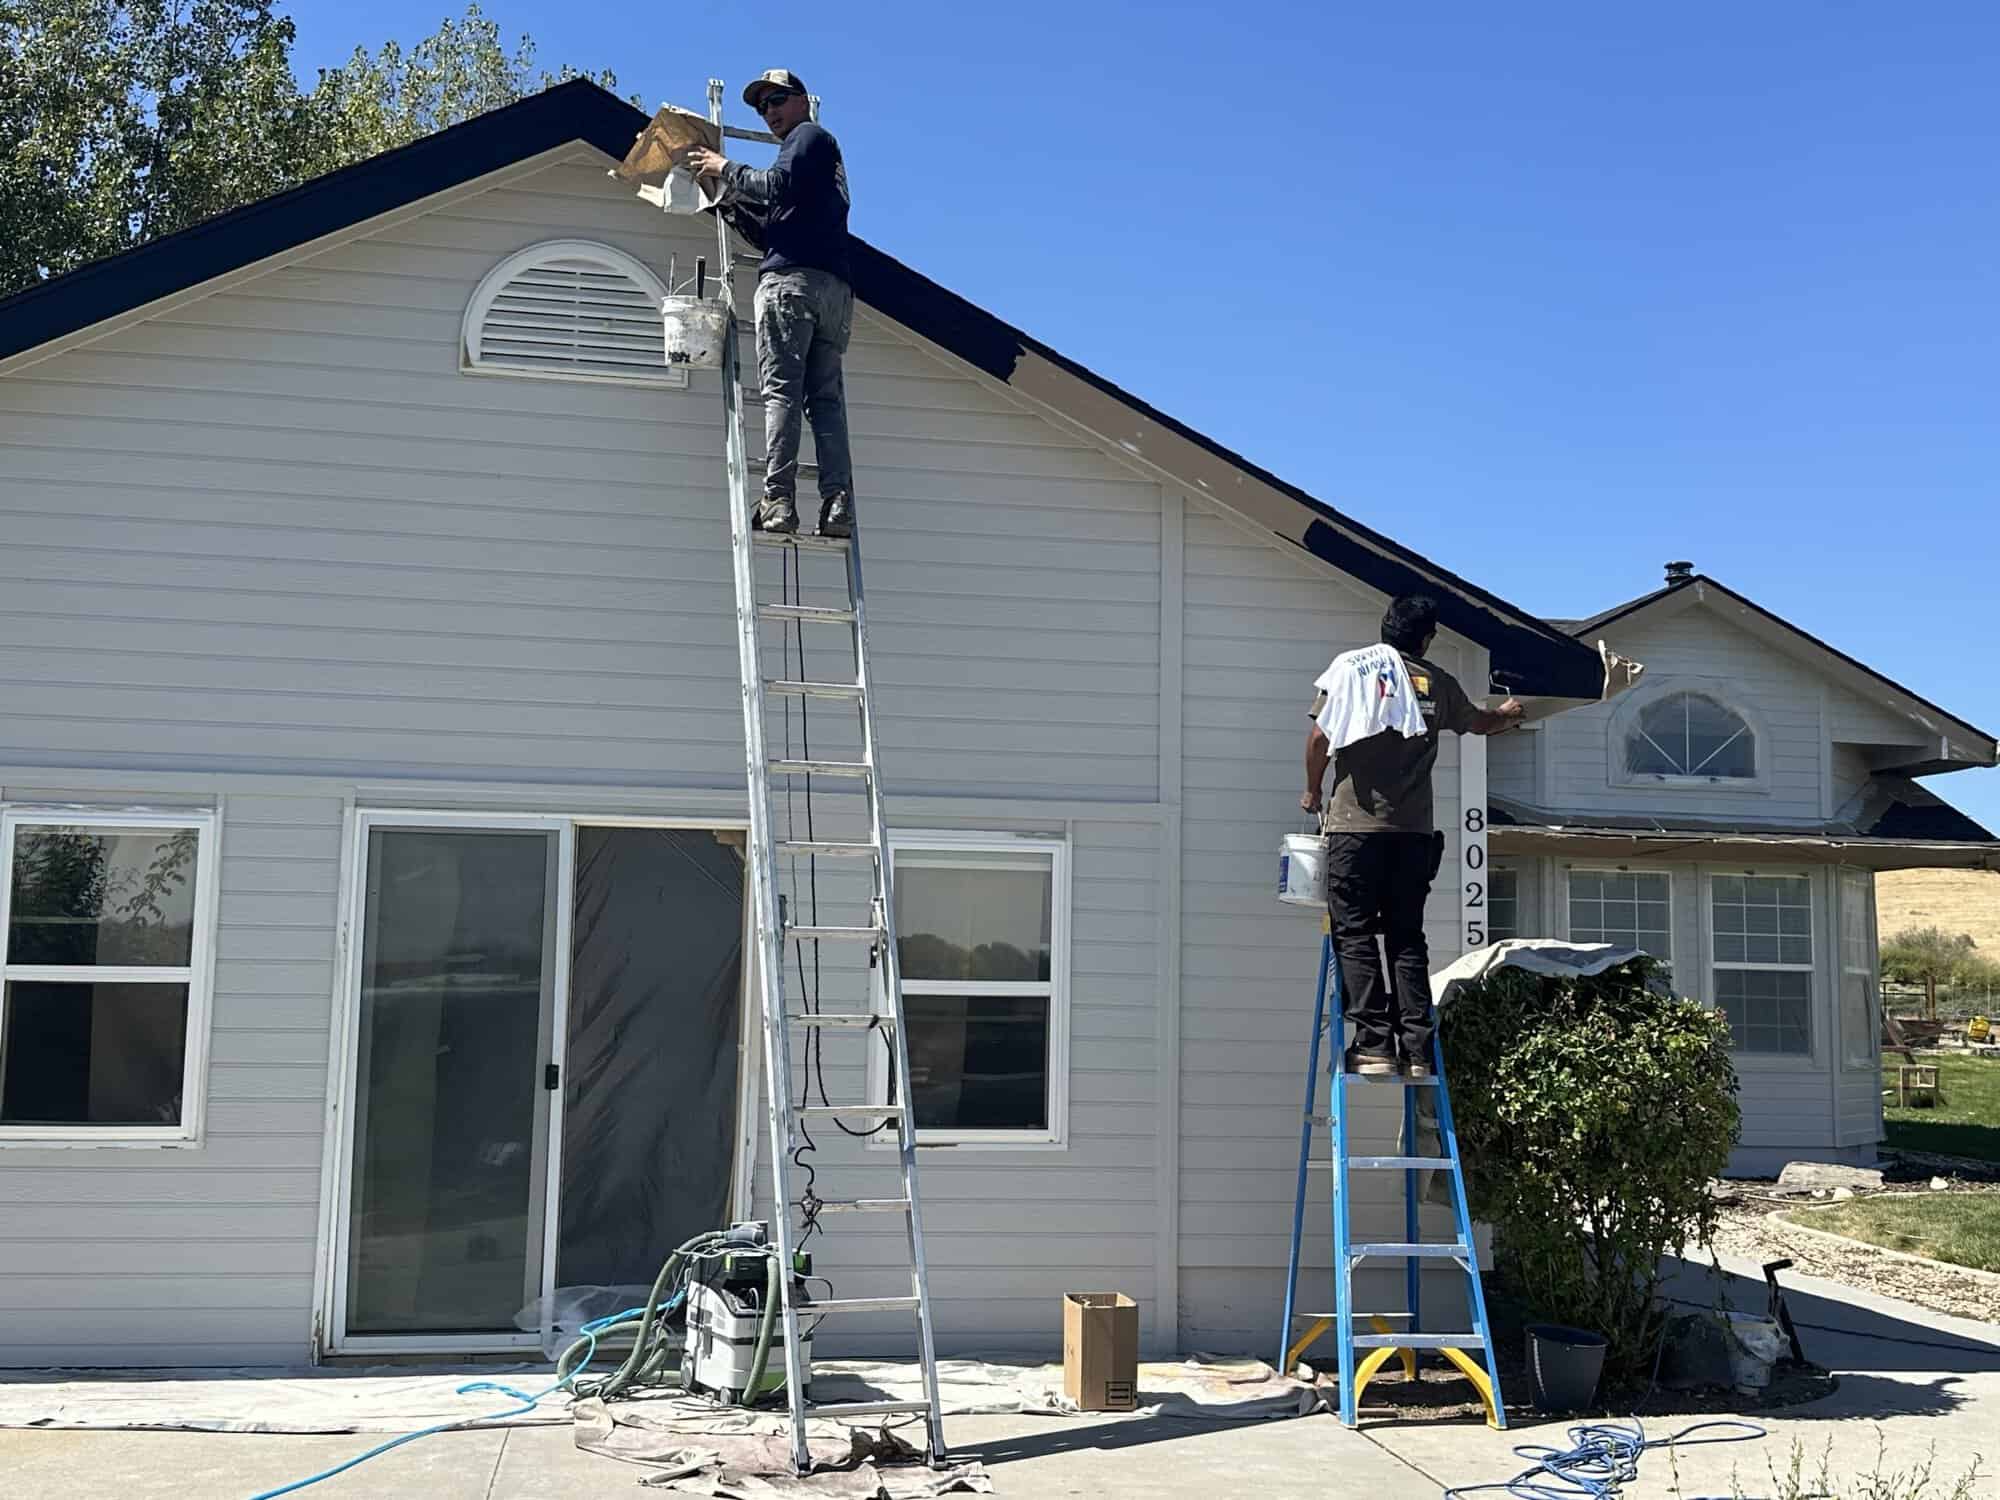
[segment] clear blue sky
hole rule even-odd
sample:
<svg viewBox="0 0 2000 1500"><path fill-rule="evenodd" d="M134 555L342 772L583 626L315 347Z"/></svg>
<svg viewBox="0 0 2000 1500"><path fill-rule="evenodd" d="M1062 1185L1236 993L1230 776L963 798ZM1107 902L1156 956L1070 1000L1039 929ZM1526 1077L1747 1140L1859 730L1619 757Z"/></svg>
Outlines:
<svg viewBox="0 0 2000 1500"><path fill-rule="evenodd" d="M1291 0L1236 6L1107 0L650 6L625 0L489 0L503 32L534 36L544 64L614 69L623 91L699 107L707 80L789 65L818 93L850 163L856 232L1128 388L1433 559L1544 615L1582 614L1655 587L1663 560L1680 557L1976 724L2000 734L1994 581L2000 570L2000 103L2000 7L1978 0L1887 6L1796 3L1362 5ZM425 34L456 1L292 0L303 78L362 44ZM2000 830L2000 772L1961 772L1928 784Z"/></svg>

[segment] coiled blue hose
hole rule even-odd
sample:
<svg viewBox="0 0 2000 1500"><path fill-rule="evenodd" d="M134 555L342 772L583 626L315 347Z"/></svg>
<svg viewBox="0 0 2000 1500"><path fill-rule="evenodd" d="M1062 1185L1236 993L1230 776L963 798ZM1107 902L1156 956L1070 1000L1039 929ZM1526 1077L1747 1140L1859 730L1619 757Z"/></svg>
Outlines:
<svg viewBox="0 0 2000 1500"><path fill-rule="evenodd" d="M1647 1439L1642 1424L1635 1419L1628 1424L1621 1422L1582 1424L1569 1429L1570 1448L1560 1450L1542 1445L1520 1445L1513 1452L1534 1465L1509 1481L1451 1488L1444 1491L1444 1500L1456 1500L1479 1492L1502 1491L1515 1500L1608 1500L1638 1478L1640 1460L1647 1451L1677 1446L1748 1441L1767 1436L1767 1430L1757 1424L1731 1420L1717 1420L1694 1424L1666 1438ZM1730 1434L1702 1437L1693 1434L1731 1428Z"/></svg>
<svg viewBox="0 0 2000 1500"><path fill-rule="evenodd" d="M579 1332L588 1346L581 1360L558 1380L533 1396L501 1383L489 1381L472 1382L457 1388L456 1394L464 1395L485 1391L499 1392L520 1404L512 1409L440 1424L384 1442L340 1464L291 1483L259 1493L250 1500L275 1500L346 1472L395 1448L438 1434L467 1427L509 1419L529 1412L548 1396L571 1387L595 1355L599 1336L618 1325L638 1320L648 1311L642 1307L619 1312L583 1325Z"/></svg>

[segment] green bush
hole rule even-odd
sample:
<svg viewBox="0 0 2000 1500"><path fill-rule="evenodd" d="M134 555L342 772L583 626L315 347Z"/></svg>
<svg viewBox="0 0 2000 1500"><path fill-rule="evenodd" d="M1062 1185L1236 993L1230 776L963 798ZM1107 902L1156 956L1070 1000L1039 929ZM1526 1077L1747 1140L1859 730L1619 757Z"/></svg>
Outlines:
<svg viewBox="0 0 2000 1500"><path fill-rule="evenodd" d="M1555 980L1507 968L1460 994L1444 1012L1442 1039L1473 1214L1492 1225L1501 1277L1531 1317L1596 1331L1609 1340L1605 1380L1615 1385L1650 1367L1665 1313L1656 1305L1660 1258L1709 1241L1717 1213L1707 1185L1725 1166L1740 1120L1727 1026L1719 1014L1666 992L1662 967L1644 958L1590 979Z"/></svg>

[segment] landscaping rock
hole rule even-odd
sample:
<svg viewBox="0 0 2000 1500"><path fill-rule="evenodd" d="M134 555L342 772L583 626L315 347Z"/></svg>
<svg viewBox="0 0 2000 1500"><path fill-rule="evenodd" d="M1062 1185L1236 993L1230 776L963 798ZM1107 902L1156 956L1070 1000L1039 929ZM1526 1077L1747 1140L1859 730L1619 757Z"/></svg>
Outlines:
<svg viewBox="0 0 2000 1500"><path fill-rule="evenodd" d="M1870 1192L1880 1190L1883 1185L1882 1169L1813 1162L1793 1162L1787 1164L1779 1176L1776 1191L1780 1194L1832 1193L1834 1189L1845 1188L1853 1192Z"/></svg>
<svg viewBox="0 0 2000 1500"><path fill-rule="evenodd" d="M1940 1192L1949 1190L1951 1184L1944 1177L1933 1177L1929 1183L1930 1190Z"/></svg>
<svg viewBox="0 0 2000 1500"><path fill-rule="evenodd" d="M1715 1314L1706 1311L1683 1313L1670 1319L1665 1336L1665 1346L1661 1359L1661 1383L1669 1389L1682 1390L1731 1387L1734 1379L1728 1334Z"/></svg>

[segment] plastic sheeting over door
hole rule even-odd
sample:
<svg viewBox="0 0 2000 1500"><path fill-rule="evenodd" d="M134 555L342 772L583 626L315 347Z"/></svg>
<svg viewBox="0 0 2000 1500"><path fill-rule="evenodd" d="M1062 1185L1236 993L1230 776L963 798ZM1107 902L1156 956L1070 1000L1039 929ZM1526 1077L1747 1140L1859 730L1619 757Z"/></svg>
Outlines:
<svg viewBox="0 0 2000 1500"><path fill-rule="evenodd" d="M669 1252L691 1236L728 1223L737 1120L745 884L743 834L725 830L580 826L576 838L575 904L556 1285L563 1287L649 1285Z"/></svg>

